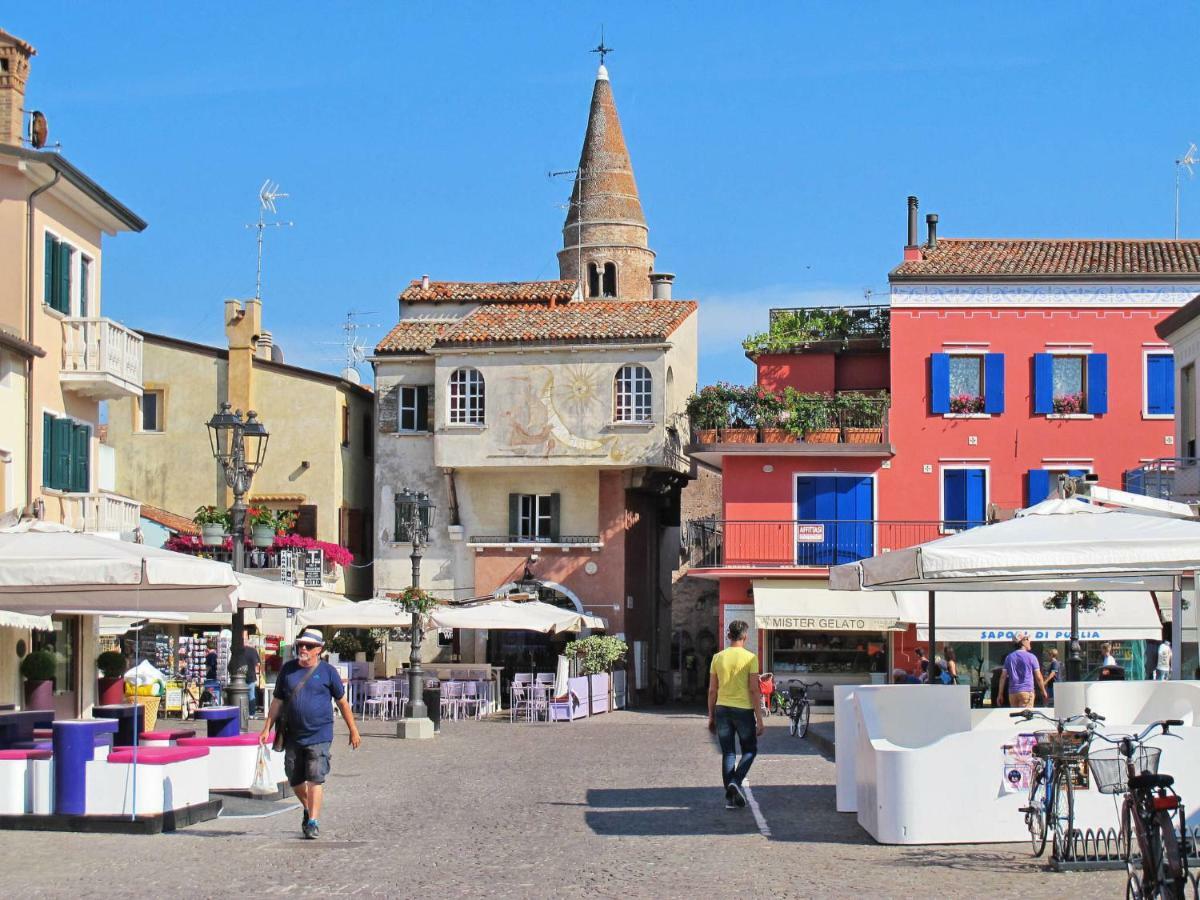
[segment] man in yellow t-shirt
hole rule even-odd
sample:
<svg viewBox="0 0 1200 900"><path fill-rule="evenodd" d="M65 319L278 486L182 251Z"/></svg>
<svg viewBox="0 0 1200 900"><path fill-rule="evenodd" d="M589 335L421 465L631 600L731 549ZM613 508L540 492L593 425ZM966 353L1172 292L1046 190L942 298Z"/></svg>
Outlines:
<svg viewBox="0 0 1200 900"><path fill-rule="evenodd" d="M709 730L716 733L722 754L722 773L727 809L745 807L746 801L742 783L756 755L758 737L764 733L758 674L759 668L757 655L745 649L749 626L744 621L736 620L729 624L727 634L730 646L713 657L710 669L710 681L708 694ZM735 734L741 753L740 762L735 751Z"/></svg>

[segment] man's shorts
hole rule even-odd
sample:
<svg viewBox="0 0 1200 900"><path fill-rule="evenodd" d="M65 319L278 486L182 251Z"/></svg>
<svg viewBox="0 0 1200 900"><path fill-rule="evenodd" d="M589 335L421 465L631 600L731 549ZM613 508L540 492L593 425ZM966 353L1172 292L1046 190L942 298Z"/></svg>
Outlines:
<svg viewBox="0 0 1200 900"><path fill-rule="evenodd" d="M284 759L285 770L289 784L293 787L304 783L323 784L330 770L331 756L331 742L325 742L308 745L301 745L285 740Z"/></svg>
<svg viewBox="0 0 1200 900"><path fill-rule="evenodd" d="M1035 696L1033 691L1026 692L1016 691L1010 691L1008 696L1009 702L1009 706L1015 708L1033 708ZM329 745L322 745L327 747Z"/></svg>

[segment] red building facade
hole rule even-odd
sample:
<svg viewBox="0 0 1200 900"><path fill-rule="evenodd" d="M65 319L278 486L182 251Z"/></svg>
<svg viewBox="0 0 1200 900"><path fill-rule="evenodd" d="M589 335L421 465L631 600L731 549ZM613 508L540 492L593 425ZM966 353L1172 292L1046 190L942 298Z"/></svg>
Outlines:
<svg viewBox="0 0 1200 900"><path fill-rule="evenodd" d="M790 352L757 355L758 385L810 392L890 391L879 444L854 443L847 427L835 443L739 444L720 443L695 446L694 455L724 471L724 520L698 526L707 575L721 579L722 621L753 616L764 667L832 683L883 679L894 666L914 670L917 628L891 622L877 600L824 591L828 565L930 540L941 534L991 521L1042 500L1057 486L1057 473L1095 473L1106 486L1121 487L1126 472L1158 457L1173 456L1174 370L1170 347L1158 337L1153 326L1200 291L1200 241L939 240L935 231L918 247L913 217L904 261L890 273L890 307L870 313L885 326L870 337L830 334ZM985 672L1001 652L980 640L955 647L968 669Z"/></svg>

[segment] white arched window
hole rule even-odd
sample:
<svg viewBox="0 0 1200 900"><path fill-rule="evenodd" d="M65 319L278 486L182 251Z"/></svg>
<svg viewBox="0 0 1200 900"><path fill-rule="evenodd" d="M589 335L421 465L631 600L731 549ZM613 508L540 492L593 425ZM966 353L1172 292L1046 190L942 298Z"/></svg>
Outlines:
<svg viewBox="0 0 1200 900"><path fill-rule="evenodd" d="M485 384L483 376L478 370L471 368L459 368L452 373L449 380L449 424L484 425L485 403Z"/></svg>
<svg viewBox="0 0 1200 900"><path fill-rule="evenodd" d="M632 364L622 366L618 371L615 382L614 420L618 422L641 422L650 420L652 412L652 379L649 369L641 365Z"/></svg>

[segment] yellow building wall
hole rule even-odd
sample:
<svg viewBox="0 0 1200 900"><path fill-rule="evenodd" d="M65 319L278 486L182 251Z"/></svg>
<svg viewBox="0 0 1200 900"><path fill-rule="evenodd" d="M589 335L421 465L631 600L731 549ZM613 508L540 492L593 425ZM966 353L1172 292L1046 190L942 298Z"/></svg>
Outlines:
<svg viewBox="0 0 1200 900"><path fill-rule="evenodd" d="M471 534L486 535L509 535L509 493L542 494L556 492L560 494L560 535L599 535L599 474L597 470L574 467L532 467L523 470L499 468L489 469L464 469L456 472L457 490L463 522L470 523Z"/></svg>

